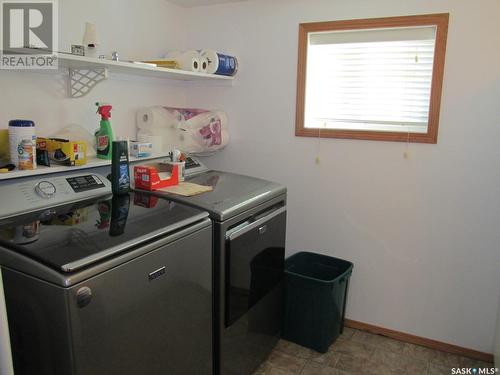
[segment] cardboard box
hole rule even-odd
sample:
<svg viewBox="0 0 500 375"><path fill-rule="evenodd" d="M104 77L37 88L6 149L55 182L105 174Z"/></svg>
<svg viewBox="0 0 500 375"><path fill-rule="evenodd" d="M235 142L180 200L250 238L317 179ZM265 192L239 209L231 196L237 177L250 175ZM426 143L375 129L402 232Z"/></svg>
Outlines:
<svg viewBox="0 0 500 375"><path fill-rule="evenodd" d="M136 189L142 189L152 191L179 184L179 166L166 163L154 163L146 165L134 167L134 180Z"/></svg>
<svg viewBox="0 0 500 375"><path fill-rule="evenodd" d="M64 139L52 138L47 138L37 137L37 150L47 150L51 161L61 165L76 166L85 165L87 161L86 154L86 142L82 141L72 141Z"/></svg>
<svg viewBox="0 0 500 375"><path fill-rule="evenodd" d="M144 157L148 157L152 155L153 151L152 143L148 142L129 141L129 146L130 150L129 151L131 156L139 158Z"/></svg>

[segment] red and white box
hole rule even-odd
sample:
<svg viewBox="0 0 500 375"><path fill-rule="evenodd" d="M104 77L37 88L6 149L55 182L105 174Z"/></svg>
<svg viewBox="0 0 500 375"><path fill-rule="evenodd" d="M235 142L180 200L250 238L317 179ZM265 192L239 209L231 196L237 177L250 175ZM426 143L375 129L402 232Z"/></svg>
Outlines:
<svg viewBox="0 0 500 375"><path fill-rule="evenodd" d="M134 167L134 174L135 188L152 191L179 184L179 166L166 163L156 163Z"/></svg>

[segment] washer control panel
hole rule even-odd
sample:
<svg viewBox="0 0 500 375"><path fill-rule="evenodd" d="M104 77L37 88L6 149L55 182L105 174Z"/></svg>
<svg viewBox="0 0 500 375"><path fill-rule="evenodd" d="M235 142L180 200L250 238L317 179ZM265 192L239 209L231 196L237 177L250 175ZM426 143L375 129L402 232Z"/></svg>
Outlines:
<svg viewBox="0 0 500 375"><path fill-rule="evenodd" d="M87 172L78 174L49 176L36 176L19 179L5 181L0 183L0 197L2 203L0 211L0 218L4 218L72 202L101 196L111 194L111 182L100 174Z"/></svg>
<svg viewBox="0 0 500 375"><path fill-rule="evenodd" d="M105 186L102 181L97 175L93 174L93 175L80 176L68 178L66 179L74 191L77 193L89 190L98 189Z"/></svg>

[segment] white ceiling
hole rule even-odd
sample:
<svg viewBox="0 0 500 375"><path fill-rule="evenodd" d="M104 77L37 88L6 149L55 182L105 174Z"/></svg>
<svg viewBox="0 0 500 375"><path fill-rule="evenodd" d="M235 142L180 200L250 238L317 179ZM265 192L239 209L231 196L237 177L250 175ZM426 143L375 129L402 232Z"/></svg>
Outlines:
<svg viewBox="0 0 500 375"><path fill-rule="evenodd" d="M249 1L247 0L166 0L170 3L178 5L184 7L190 7L203 6L219 4L226 3L232 3L236 2Z"/></svg>

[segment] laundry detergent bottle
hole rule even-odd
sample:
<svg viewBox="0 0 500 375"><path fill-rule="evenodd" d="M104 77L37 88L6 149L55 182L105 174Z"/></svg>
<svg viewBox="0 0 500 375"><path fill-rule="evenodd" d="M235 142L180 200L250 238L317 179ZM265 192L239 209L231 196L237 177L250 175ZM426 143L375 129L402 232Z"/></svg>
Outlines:
<svg viewBox="0 0 500 375"><path fill-rule="evenodd" d="M95 132L97 153L97 157L101 159L105 159L110 160L112 157L112 150L113 134L110 121L109 120L111 116L112 105L100 103L96 103L98 108L97 113L101 115L100 128Z"/></svg>

